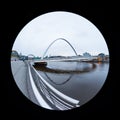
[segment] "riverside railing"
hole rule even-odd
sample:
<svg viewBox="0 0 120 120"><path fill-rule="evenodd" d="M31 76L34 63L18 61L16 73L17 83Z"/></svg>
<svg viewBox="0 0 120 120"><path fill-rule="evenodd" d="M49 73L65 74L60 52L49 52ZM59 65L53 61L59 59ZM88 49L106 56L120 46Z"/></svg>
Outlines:
<svg viewBox="0 0 120 120"><path fill-rule="evenodd" d="M48 109L59 110L66 110L71 109L77 107L81 106L80 105L80 102L79 101L68 96L62 93L48 83L36 70L29 62L28 67L29 72L30 76L31 81L32 79L32 83L33 83L36 90L36 97L41 96L38 99L39 102L41 106L42 106ZM35 92L34 89L33 91Z"/></svg>

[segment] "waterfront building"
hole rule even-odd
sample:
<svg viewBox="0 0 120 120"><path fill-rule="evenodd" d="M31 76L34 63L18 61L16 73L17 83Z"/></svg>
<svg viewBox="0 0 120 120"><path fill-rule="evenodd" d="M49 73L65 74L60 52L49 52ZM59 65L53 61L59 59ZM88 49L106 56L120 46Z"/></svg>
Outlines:
<svg viewBox="0 0 120 120"><path fill-rule="evenodd" d="M103 62L109 62L109 55L105 55L104 53L100 53L99 55L98 53L98 59L97 57L98 61Z"/></svg>
<svg viewBox="0 0 120 120"><path fill-rule="evenodd" d="M91 54L87 52L85 52L84 54L83 52L83 57L91 57Z"/></svg>
<svg viewBox="0 0 120 120"><path fill-rule="evenodd" d="M14 61L19 60L19 55L17 51L16 50L12 50L11 55L11 61Z"/></svg>

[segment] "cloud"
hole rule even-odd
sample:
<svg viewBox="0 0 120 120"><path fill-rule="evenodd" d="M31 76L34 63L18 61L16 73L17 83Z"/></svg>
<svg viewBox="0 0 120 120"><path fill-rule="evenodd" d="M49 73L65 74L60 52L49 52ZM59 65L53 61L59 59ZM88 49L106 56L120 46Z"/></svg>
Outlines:
<svg viewBox="0 0 120 120"><path fill-rule="evenodd" d="M108 54L108 49L105 41L101 33L100 32L91 22L84 18L78 15L68 12L52 12L40 16L34 19L27 24L18 35L13 46L13 49L17 50L17 51L27 55L31 53L37 56L42 56L44 52L50 44L52 42L56 39L61 38L67 39L74 47L78 53L78 54L82 54L84 52L89 52L93 54L97 54L101 52ZM55 49L52 48L51 55L53 51L53 53L59 48L63 45L63 49L59 49L58 51L58 55L60 53L65 53L69 54L71 53L71 49L66 49L66 42L64 46L62 42L58 42L58 44L56 44Z"/></svg>

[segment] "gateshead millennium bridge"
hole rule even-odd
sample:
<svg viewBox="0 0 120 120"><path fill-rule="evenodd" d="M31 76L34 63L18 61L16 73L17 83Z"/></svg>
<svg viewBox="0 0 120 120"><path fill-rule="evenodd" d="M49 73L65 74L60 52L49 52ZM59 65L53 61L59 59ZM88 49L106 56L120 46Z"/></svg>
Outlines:
<svg viewBox="0 0 120 120"><path fill-rule="evenodd" d="M79 100L78 100L67 95L58 90L42 77L38 72L35 67L37 64L37 67L42 68L42 69L45 68L45 70L54 71L46 67L48 62L53 61L51 62L69 61L88 62L96 58L87 58L87 59L83 57L82 58L78 57L72 57L66 58L56 59L54 58L50 59L46 59L44 58L47 52L52 45L57 41L63 41L71 47L75 54L75 56L77 56L77 53L73 46L72 46L70 42L63 38L59 38L59 39L54 40L48 47L44 53L41 60L37 61L31 60L33 59L22 61L12 61L11 64L12 72L15 80L19 88L23 93L23 94L36 104L41 106L47 109L56 110L66 110L78 107L81 105ZM29 53L28 57L34 57L34 55L30 54ZM92 64L92 68L89 69L94 69L96 65ZM81 72L87 72L90 70L88 69L83 71L78 71ZM71 75L64 83L69 80L73 76ZM75 71L70 71L64 70L64 72L73 72ZM49 78L47 74L45 76ZM60 72L63 70L59 71Z"/></svg>

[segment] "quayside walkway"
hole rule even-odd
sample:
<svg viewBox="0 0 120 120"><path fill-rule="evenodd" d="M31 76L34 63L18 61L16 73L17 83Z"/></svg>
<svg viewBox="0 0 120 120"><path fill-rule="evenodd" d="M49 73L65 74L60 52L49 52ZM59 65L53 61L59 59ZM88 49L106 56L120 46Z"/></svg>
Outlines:
<svg viewBox="0 0 120 120"><path fill-rule="evenodd" d="M33 66L31 61L11 61L11 65L13 76L17 85L24 95L30 99L30 100L36 104L48 109L57 110L66 110L81 106L80 105L80 101L79 101L64 94L59 91L52 86L43 78L42 77Z"/></svg>
<svg viewBox="0 0 120 120"><path fill-rule="evenodd" d="M29 77L27 63L22 61L11 61L11 68L13 75L15 81L18 87L25 96L32 101L37 104L38 104L38 102L35 96L30 82Z"/></svg>

